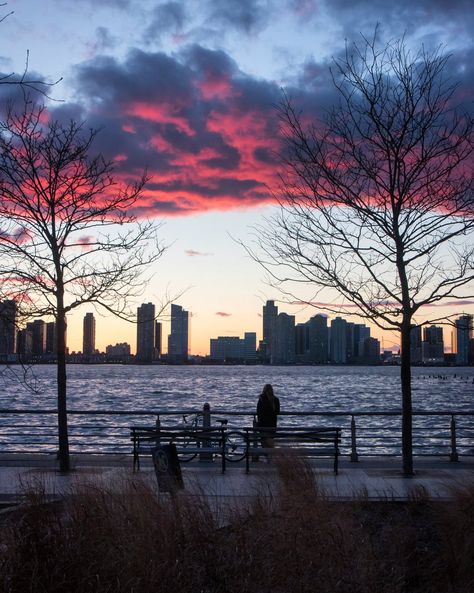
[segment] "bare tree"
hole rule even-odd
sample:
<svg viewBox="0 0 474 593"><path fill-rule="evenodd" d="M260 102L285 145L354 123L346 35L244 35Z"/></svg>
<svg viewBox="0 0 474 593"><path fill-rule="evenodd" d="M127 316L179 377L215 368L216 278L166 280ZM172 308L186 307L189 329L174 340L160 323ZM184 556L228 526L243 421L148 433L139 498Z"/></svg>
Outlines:
<svg viewBox="0 0 474 593"><path fill-rule="evenodd" d="M301 298L295 286L304 282L314 287L314 301L321 292L336 291L342 301L325 307L327 311L362 316L383 329L399 330L401 339L402 436L403 470L406 475L413 473L410 332L420 311L449 299L472 297L474 273L474 214L472 189L473 119L453 105L457 86L447 76L448 57L440 51L411 53L402 39L379 48L375 34L334 61L332 78L339 100L322 121L309 122L286 96L280 109L284 138L283 167L279 213L258 230L257 248L251 253L269 271L275 282L286 294Z"/></svg>
<svg viewBox="0 0 474 593"><path fill-rule="evenodd" d="M51 98L48 94L48 91L62 80L62 77L53 82L46 81L38 76L29 76L29 50L26 51L25 65L22 73L18 75L14 72L6 73L0 73L0 85L3 85L19 87L22 91L25 98L27 93L36 93ZM0 24L15 12L14 11L12 11L0 17ZM7 3L0 3L0 8L6 7Z"/></svg>
<svg viewBox="0 0 474 593"><path fill-rule="evenodd" d="M157 237L157 226L151 222L139 222L133 214L133 208L142 192L146 179L142 174L134 184L125 187L114 180L112 163L104 161L101 155L91 156L96 131L85 131L82 125L72 122L68 126L55 121L47 123L48 115L44 109L28 104L20 116L10 112L0 126L0 273L3 294L17 302L23 315L36 317L45 315L54 316L57 332L57 373L59 454L61 471L69 471L69 455L66 395L66 315L86 303L96 305L124 318L129 318L128 304L132 298L142 293L147 282L142 273L160 257L164 249Z"/></svg>

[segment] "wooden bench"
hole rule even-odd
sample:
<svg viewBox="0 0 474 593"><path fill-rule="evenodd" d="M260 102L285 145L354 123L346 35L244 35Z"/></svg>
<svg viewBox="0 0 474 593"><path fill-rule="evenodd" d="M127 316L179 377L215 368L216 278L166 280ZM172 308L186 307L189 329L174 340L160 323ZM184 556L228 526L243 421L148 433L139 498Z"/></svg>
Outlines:
<svg viewBox="0 0 474 593"><path fill-rule="evenodd" d="M225 473L226 461L225 456L226 428L222 426L214 427L200 427L184 428L180 426L161 427L139 426L131 426L130 431L130 437L133 444L133 470L140 470L140 454L150 454L153 446L174 443L179 455L220 455L222 462L222 473Z"/></svg>
<svg viewBox="0 0 474 593"><path fill-rule="evenodd" d="M341 439L341 429L337 427L280 427L274 428L252 427L244 427L243 431L245 435L246 447L246 473L250 471L250 458L262 455L274 455L286 449L299 455L307 457L329 457L334 458L334 472L337 476L338 470L339 446ZM261 443L262 438L269 438L273 439L275 447L264 447Z"/></svg>

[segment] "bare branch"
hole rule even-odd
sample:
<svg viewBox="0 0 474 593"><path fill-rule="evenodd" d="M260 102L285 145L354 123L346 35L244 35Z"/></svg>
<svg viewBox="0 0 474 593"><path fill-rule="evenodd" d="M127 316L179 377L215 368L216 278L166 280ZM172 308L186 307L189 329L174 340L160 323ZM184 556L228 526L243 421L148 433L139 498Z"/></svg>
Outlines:
<svg viewBox="0 0 474 593"><path fill-rule="evenodd" d="M399 329L402 340L402 388L404 408L404 469L411 474L411 421L410 332L417 315L446 300L472 298L474 294L474 232L473 183L474 129L472 117L454 105L457 86L447 75L448 56L439 48L431 53L423 49L413 55L402 38L379 47L376 30L372 39L363 38L362 43L346 48L346 55L335 60L331 74L340 99L324 120L308 124L286 95L279 108L284 142L279 193L280 213L258 228L255 243L246 250L261 264L284 295L295 301L300 284L308 284L315 293L330 294L324 302L333 302L335 294L352 308L326 306L326 310L339 313L343 310L369 320L379 326Z"/></svg>
<svg viewBox="0 0 474 593"><path fill-rule="evenodd" d="M147 177L146 172L126 186L113 180L113 163L106 162L101 155L92 157L89 153L97 132L75 122L64 125L54 121L44 124L50 118L42 118L44 109L28 102L21 114L9 111L0 127L0 293L16 301L21 317L51 315L55 318L57 333L59 445L62 470L67 471L69 463L67 432L65 356L66 352L66 315L87 302L129 320L134 313L131 309L132 300L143 293L150 279L150 266L161 257L165 248L161 243L158 234L160 226L151 221L140 222L130 213L141 196Z"/></svg>

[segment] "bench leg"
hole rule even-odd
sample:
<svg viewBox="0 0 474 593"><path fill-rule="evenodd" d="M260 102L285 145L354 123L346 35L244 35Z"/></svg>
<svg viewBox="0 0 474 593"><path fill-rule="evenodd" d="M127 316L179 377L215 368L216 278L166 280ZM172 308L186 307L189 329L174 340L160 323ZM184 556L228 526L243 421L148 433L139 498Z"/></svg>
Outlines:
<svg viewBox="0 0 474 593"><path fill-rule="evenodd" d="M134 437L133 440L133 472L141 470L140 469L139 451L138 453L139 446L139 438Z"/></svg>
<svg viewBox="0 0 474 593"><path fill-rule="evenodd" d="M140 462L139 455L138 451L134 451L133 456L133 472L140 471Z"/></svg>

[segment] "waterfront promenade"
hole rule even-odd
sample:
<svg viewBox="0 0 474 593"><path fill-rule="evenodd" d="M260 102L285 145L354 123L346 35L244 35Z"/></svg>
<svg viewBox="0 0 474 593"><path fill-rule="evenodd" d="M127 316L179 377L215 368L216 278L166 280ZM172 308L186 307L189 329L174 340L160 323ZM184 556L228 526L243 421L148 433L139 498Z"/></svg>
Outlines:
<svg viewBox="0 0 474 593"><path fill-rule="evenodd" d="M361 497L371 500L405 500L426 495L438 500L449 500L454 490L474 484L474 456L462 456L459 462L451 462L445 458L433 457L415 458L415 475L411 477L402 477L400 457L365 457L353 464L345 457L341 457L339 474L334 476L331 460L314 459L310 462L319 491L331 499L348 500ZM73 471L66 475L57 472L57 461L53 455L2 454L0 458L0 506L4 507L21 502L27 488L39 488L52 498L60 497L83 483L102 485L112 487L120 481L145 480L158 490L157 481L150 459L144 458L141 471L133 473L131 455L88 455L72 457ZM244 462L229 463L225 474L221 474L219 461L212 462L195 460L181 465L184 483L183 494L204 496L209 499L243 504L258 495L271 497L279 489L278 463L252 462L250 474L246 474Z"/></svg>

